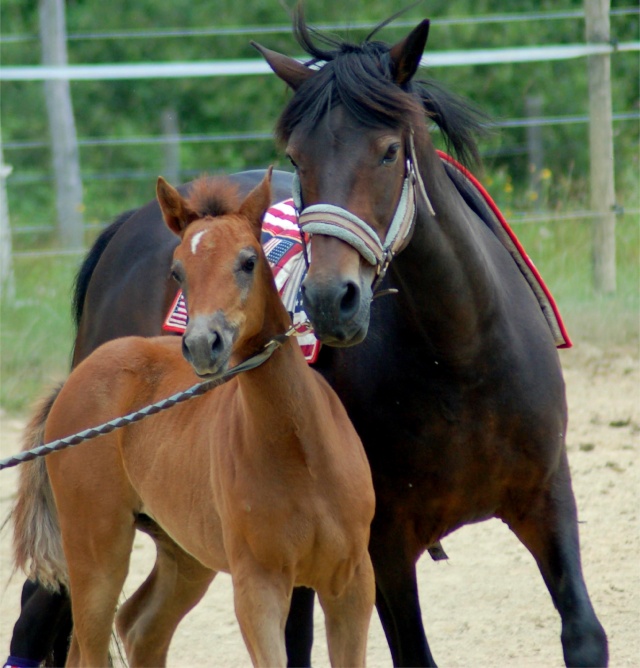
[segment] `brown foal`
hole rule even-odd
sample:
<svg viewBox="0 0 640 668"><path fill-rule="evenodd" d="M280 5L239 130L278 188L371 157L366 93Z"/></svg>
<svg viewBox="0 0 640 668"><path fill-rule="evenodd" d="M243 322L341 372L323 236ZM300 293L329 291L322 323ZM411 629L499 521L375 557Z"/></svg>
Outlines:
<svg viewBox="0 0 640 668"><path fill-rule="evenodd" d="M68 665L106 666L113 618L131 665L165 665L171 638L180 620L203 596L218 570L232 574L236 615L254 665L285 666L284 632L293 586L302 585L316 589L325 615L331 664L353 666L365 663L366 639L375 596L373 572L367 548L375 503L371 475L362 444L337 396L321 376L307 366L297 343L288 338L262 366L240 374L211 392L134 425L45 458L48 476L55 498L71 593L74 627ZM270 200L270 172L239 206L228 182L198 181L187 200L161 178L156 191L168 227L180 238L171 271L185 292L191 319L184 337L125 338L106 343L75 369L52 404L44 437L48 442L131 411L193 385L197 380L236 365L290 327L290 318L280 300L260 244L261 221ZM147 580L114 614L128 569L136 527L148 532L157 544L157 560Z"/></svg>

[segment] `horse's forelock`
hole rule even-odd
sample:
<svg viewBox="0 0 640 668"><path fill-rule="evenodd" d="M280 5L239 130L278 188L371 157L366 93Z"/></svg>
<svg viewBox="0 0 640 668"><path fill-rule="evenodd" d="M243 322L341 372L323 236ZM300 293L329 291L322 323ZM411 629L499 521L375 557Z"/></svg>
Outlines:
<svg viewBox="0 0 640 668"><path fill-rule="evenodd" d="M448 92L442 87L432 83L409 82L401 88L393 81L393 69L389 53L390 47L385 43L368 39L360 45L353 44L308 28L302 16L298 14L294 27L294 33L299 43L310 56L325 63L317 73L300 86L282 113L276 125L276 140L285 145L295 127L312 128L332 108L342 103L359 122L368 127L404 128L416 121L416 111L432 119L440 128L448 147L464 165L479 161L475 136L482 134L488 118L463 99ZM330 49L322 49L315 44L312 36L328 45Z"/></svg>
<svg viewBox="0 0 640 668"><path fill-rule="evenodd" d="M408 124L407 109L419 105L418 101L397 86L391 78L391 66L387 47L378 43L366 43L362 46L344 45L311 77L300 87L280 116L276 129L276 138L285 143L296 126L311 127L318 123L327 111L342 103L354 117L366 127L402 127Z"/></svg>
<svg viewBox="0 0 640 668"><path fill-rule="evenodd" d="M187 200L190 207L202 217L209 216L215 217L237 212L240 207L240 199L237 185L227 179L219 178L202 177L194 182L189 192Z"/></svg>

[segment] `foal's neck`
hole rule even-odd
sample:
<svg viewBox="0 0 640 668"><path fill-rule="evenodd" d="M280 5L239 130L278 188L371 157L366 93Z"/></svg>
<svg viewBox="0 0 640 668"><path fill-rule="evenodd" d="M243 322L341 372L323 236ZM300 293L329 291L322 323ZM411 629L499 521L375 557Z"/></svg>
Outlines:
<svg viewBox="0 0 640 668"><path fill-rule="evenodd" d="M306 362L297 342L288 338L262 366L237 376L240 404L240 413L248 440L253 445L245 450L243 456L254 460L258 466L278 462L294 462L312 469L318 453L318 447L323 443L321 435L324 425L320 416L322 401L318 379Z"/></svg>
<svg viewBox="0 0 640 668"><path fill-rule="evenodd" d="M260 420L270 421L277 415L279 420L297 421L301 416L304 404L310 402L304 398L315 391L316 380L315 375L308 366L297 342L292 337L288 337L266 362L257 368L237 376L239 387L245 407L252 420L256 422ZM291 320L274 286L265 310L264 326L260 336L252 341L253 352L258 352L274 337L284 334L291 326ZM248 351L245 351L244 356L248 356Z"/></svg>

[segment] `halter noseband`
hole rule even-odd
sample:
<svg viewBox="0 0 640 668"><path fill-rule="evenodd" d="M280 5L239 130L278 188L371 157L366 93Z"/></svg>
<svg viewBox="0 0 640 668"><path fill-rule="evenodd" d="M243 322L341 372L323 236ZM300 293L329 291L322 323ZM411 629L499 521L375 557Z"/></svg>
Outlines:
<svg viewBox="0 0 640 668"><path fill-rule="evenodd" d="M311 237L315 234L335 237L354 247L365 260L376 268L375 285L383 278L393 257L405 246L414 228L417 213L416 198L416 184L431 214L435 215L418 170L412 131L409 138L409 155L406 161L406 171L401 194L395 213L387 231L384 243L366 222L342 207L329 204L319 204L303 207L299 178L294 174L293 193L294 204L299 213L299 225L302 231Z"/></svg>

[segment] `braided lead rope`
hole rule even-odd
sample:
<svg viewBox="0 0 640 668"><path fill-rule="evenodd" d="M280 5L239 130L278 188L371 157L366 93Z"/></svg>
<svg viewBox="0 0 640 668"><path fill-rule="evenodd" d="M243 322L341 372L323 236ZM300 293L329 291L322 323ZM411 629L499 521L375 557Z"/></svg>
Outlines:
<svg viewBox="0 0 640 668"><path fill-rule="evenodd" d="M292 327L285 333L270 340L260 352L241 363L223 373L206 380L187 389L122 417L116 418L100 425L82 431L70 436L56 440L10 457L0 460L0 470L12 467L24 462L32 460L66 448L71 447L142 420L152 415L199 396L223 384L234 376L242 372L256 368L265 362L282 344L287 337L297 335Z"/></svg>

